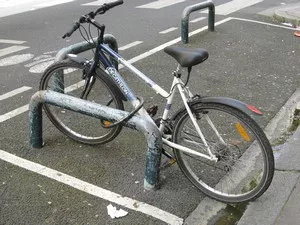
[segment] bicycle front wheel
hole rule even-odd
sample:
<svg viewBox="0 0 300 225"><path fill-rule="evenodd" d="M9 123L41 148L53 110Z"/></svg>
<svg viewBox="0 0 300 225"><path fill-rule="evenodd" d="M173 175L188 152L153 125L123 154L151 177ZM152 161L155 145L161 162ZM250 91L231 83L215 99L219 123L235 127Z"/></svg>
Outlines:
<svg viewBox="0 0 300 225"><path fill-rule="evenodd" d="M51 90L78 98L80 98L83 92L89 94L83 99L118 109L124 110L122 99L122 97L111 89L107 77L103 76L104 71L100 71L100 68L96 69L96 73L92 75L90 83L91 87L89 92L84 92L85 82L83 77L86 72L86 68L82 64L67 60L52 64L44 73L41 79L40 86L40 90ZM122 126L118 126L111 128L103 128L101 124L109 122L75 112L48 104L44 104L44 109L48 117L57 128L66 135L71 138L82 143L91 144L102 144L111 141L120 133Z"/></svg>
<svg viewBox="0 0 300 225"><path fill-rule="evenodd" d="M253 200L265 192L271 183L274 172L274 159L272 149L267 138L262 130L253 119L246 114L232 107L226 105L215 103L205 103L197 102L192 107L193 114L204 136L208 146L213 154L218 158L217 162L185 152L174 149L174 154L180 168L186 177L198 188L207 195L217 200L228 203L238 203ZM195 129L189 116L186 110L177 114L173 132L173 140L174 142L207 155L207 148Z"/></svg>

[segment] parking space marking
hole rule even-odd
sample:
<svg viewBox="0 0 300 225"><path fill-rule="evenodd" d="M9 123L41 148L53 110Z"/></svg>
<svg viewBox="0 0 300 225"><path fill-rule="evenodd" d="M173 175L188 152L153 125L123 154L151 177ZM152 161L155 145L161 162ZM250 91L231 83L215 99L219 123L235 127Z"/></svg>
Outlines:
<svg viewBox="0 0 300 225"><path fill-rule="evenodd" d="M0 101L16 95L26 91L32 89L32 87L24 86L19 88L18 88L14 90L1 95L0 96Z"/></svg>
<svg viewBox="0 0 300 225"><path fill-rule="evenodd" d="M190 23L195 23L200 21L206 18L207 17L200 17L198 18L197 18L193 20L190 21Z"/></svg>
<svg viewBox="0 0 300 225"><path fill-rule="evenodd" d="M135 211L140 212L158 219L172 225L179 225L183 224L183 219L177 216L162 210L156 207L143 202L138 201L134 199L122 196L118 194L102 188L79 179L50 168L46 167L42 165L19 157L2 150L0 150L0 159L7 162L17 166L41 175L57 181L84 192L100 198L127 208Z"/></svg>
<svg viewBox="0 0 300 225"><path fill-rule="evenodd" d="M73 0L54 0L49 2L47 2L36 5L34 6L39 7L48 7L57 5L67 3L75 1Z"/></svg>
<svg viewBox="0 0 300 225"><path fill-rule="evenodd" d="M119 50L122 50L120 51L125 50L127 49L135 46L144 42L140 41L136 41L134 42L133 42L129 44L125 45L121 47L119 47Z"/></svg>
<svg viewBox="0 0 300 225"><path fill-rule="evenodd" d="M0 39L0 43L15 44L22 44L26 42L26 41L12 40L4 39Z"/></svg>
<svg viewBox="0 0 300 225"><path fill-rule="evenodd" d="M240 10L247 7L254 5L263 1L264 0L232 0L232 1L216 6L215 11L216 14L219 15L227 15Z"/></svg>
<svg viewBox="0 0 300 225"><path fill-rule="evenodd" d="M1 123L12 118L29 110L29 105L27 105L29 104L25 105L9 112L5 114L1 115L0 116L0 123Z"/></svg>
<svg viewBox="0 0 300 225"><path fill-rule="evenodd" d="M16 52L29 48L30 47L24 46L18 46L14 45L6 48L0 49L0 57Z"/></svg>
<svg viewBox="0 0 300 225"><path fill-rule="evenodd" d="M173 5L179 3L187 1L185 0L158 0L157 2L157 0L143 5L138 6L135 8L140 8L155 9L159 9Z"/></svg>
<svg viewBox="0 0 300 225"><path fill-rule="evenodd" d="M179 29L176 27L172 27L163 31L159 32L161 34L165 34L173 31Z"/></svg>
<svg viewBox="0 0 300 225"><path fill-rule="evenodd" d="M293 30L296 30L296 28L284 26L283 25L279 25L265 22L263 22L255 20L241 18L235 17L231 17L232 19L242 21L256 23L260 24L265 25L276 27L281 28Z"/></svg>

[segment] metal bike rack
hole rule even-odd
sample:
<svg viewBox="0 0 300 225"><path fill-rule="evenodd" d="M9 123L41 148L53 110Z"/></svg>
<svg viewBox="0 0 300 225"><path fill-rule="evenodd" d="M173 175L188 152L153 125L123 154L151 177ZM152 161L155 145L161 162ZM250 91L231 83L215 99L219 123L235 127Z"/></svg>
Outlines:
<svg viewBox="0 0 300 225"><path fill-rule="evenodd" d="M195 11L206 8L209 8L208 23L208 30L210 31L214 31L215 15L215 8L214 3L210 0L206 0L208 1L203 2L193 5L186 7L183 11L181 21L181 39L183 44L187 44L188 43L189 23L189 14Z"/></svg>
<svg viewBox="0 0 300 225"><path fill-rule="evenodd" d="M76 54L95 48L97 38L92 39L94 40L89 40L89 42L84 41L82 42L71 45L62 49L56 54L55 61L60 61L65 59L67 54ZM103 42L109 45L111 49L118 53L118 45L116 39L113 35L109 34L105 34L103 40ZM110 60L112 61L116 69L118 69L118 62L112 58Z"/></svg>
<svg viewBox="0 0 300 225"><path fill-rule="evenodd" d="M100 119L108 120L114 122L119 121L130 113L98 104L53 91L39 91L32 96L29 106L30 128L30 143L33 148L40 148L43 146L42 127L42 105L45 103L53 105L79 113ZM124 126L140 131L144 134L147 140L148 146L146 160L146 164L144 182L144 188L147 190L153 190L158 188L159 182L159 171L162 149L162 136L154 122L152 120L136 115L135 115L124 124Z"/></svg>

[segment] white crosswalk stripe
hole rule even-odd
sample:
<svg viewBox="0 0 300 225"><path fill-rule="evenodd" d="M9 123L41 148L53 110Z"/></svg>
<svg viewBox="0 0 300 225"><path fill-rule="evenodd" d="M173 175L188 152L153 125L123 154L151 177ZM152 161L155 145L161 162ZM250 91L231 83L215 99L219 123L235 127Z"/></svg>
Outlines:
<svg viewBox="0 0 300 225"><path fill-rule="evenodd" d="M0 95L0 101L6 99L10 97L12 97L16 95L24 92L33 88L26 86L22 86L24 87L19 88L4 94Z"/></svg>
<svg viewBox="0 0 300 225"><path fill-rule="evenodd" d="M0 57L13 53L26 49L30 48L27 46L14 46L16 45L8 47L1 49L0 50Z"/></svg>
<svg viewBox="0 0 300 225"><path fill-rule="evenodd" d="M159 9L173 5L178 3L185 2L185 0L160 0L156 1L153 1L153 2L138 6L135 8L142 8L155 9Z"/></svg>

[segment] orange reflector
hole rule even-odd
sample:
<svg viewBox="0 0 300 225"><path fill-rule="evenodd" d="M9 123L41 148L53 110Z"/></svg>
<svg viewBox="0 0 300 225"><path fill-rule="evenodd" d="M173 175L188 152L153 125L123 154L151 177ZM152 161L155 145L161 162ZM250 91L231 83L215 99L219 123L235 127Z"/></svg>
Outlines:
<svg viewBox="0 0 300 225"><path fill-rule="evenodd" d="M235 125L239 133L243 138L245 140L248 142L250 141L250 138L243 126L239 123L236 123Z"/></svg>
<svg viewBox="0 0 300 225"><path fill-rule="evenodd" d="M111 122L109 121L103 121L104 126L108 127L109 125L110 127Z"/></svg>

